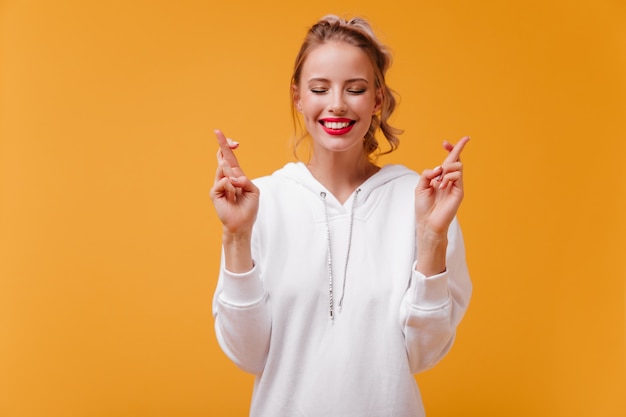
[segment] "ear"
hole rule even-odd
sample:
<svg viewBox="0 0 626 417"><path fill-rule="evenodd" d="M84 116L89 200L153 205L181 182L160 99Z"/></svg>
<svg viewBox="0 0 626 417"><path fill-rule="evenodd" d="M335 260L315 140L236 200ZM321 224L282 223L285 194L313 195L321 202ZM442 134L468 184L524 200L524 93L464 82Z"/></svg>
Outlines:
<svg viewBox="0 0 626 417"><path fill-rule="evenodd" d="M382 107L383 103L384 96L383 89L379 87L376 91L375 104L374 108L372 112L373 115L380 111Z"/></svg>
<svg viewBox="0 0 626 417"><path fill-rule="evenodd" d="M292 90L293 104L297 111L301 113L302 111L301 99L298 86L294 84L291 85Z"/></svg>

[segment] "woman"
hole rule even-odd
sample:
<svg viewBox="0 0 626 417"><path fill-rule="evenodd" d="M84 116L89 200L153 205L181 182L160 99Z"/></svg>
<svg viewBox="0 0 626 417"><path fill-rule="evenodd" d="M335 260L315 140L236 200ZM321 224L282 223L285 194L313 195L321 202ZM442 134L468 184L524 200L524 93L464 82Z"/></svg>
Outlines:
<svg viewBox="0 0 626 417"><path fill-rule="evenodd" d="M463 196L461 153L469 138L465 137L454 146L444 142L448 154L440 167L418 174L401 165L376 166L374 156L381 151L374 135L380 130L392 149L398 147L397 131L387 123L396 103L384 77L392 59L364 19L344 20L328 15L310 29L297 57L292 80L293 108L300 113L313 146L309 162L289 163L270 176L249 181L232 151L238 146L216 130L219 147L217 173L211 196L223 228L223 258L213 305L217 338L223 350L240 368L256 375L250 416L421 416L425 413L413 374L433 366L449 351L457 327L467 307L471 292L462 238L455 216Z"/></svg>

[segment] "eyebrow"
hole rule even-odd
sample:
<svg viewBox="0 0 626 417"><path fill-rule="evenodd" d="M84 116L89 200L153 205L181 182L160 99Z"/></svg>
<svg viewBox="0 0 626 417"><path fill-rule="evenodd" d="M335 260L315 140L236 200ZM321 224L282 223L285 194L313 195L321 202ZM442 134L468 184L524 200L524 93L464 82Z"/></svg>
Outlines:
<svg viewBox="0 0 626 417"><path fill-rule="evenodd" d="M365 78L353 78L351 79L345 80L345 83L361 82L365 82L367 84L369 83L367 79ZM320 77L315 77L308 80L307 81L308 83L315 82L331 82L328 79Z"/></svg>

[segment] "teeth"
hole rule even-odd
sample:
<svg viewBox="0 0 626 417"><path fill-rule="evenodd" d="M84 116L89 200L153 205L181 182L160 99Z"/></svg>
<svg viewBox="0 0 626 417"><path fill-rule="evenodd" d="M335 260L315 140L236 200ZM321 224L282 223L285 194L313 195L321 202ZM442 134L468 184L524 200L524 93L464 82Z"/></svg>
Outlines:
<svg viewBox="0 0 626 417"><path fill-rule="evenodd" d="M349 126L351 124L348 122L324 122L324 124L327 128L334 129L342 129Z"/></svg>

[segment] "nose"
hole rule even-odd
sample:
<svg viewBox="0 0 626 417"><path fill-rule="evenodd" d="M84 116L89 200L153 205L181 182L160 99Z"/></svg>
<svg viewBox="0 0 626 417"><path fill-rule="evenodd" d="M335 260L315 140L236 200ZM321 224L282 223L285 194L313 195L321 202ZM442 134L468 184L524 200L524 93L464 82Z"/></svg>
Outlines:
<svg viewBox="0 0 626 417"><path fill-rule="evenodd" d="M347 106L344 99L342 90L337 90L331 95L331 99L329 103L328 109L330 112L342 114L347 110Z"/></svg>

